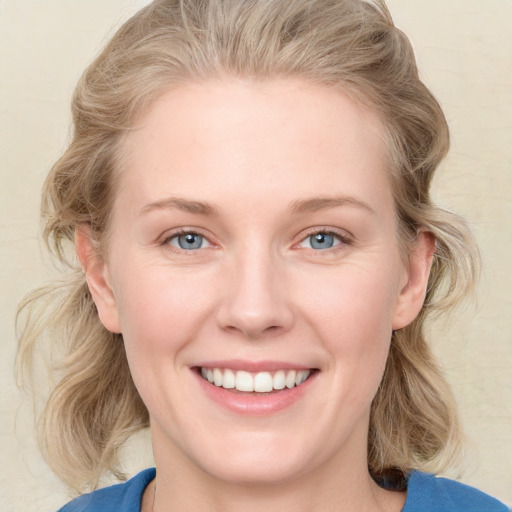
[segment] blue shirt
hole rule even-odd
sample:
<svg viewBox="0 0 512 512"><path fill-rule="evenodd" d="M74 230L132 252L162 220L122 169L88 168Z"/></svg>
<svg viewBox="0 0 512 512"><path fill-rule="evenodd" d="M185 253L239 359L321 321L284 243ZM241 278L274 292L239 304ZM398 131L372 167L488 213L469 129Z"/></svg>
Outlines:
<svg viewBox="0 0 512 512"><path fill-rule="evenodd" d="M402 512L509 512L508 507L484 493L464 484L449 479L436 477L430 474L414 471L409 475L406 502ZM141 472L126 482L97 490L89 494L82 495L63 507L57 512L140 512L140 506L143 493L147 485L154 479L156 472L154 467Z"/></svg>

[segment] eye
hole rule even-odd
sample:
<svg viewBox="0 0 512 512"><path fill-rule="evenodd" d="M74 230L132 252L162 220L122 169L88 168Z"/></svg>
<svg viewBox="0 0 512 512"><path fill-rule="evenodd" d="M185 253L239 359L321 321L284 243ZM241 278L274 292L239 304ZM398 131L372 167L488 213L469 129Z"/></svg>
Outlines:
<svg viewBox="0 0 512 512"><path fill-rule="evenodd" d="M320 231L307 236L300 244L301 247L310 248L317 250L321 250L330 249L346 241L342 236L335 233L323 231Z"/></svg>
<svg viewBox="0 0 512 512"><path fill-rule="evenodd" d="M174 247L184 250L192 250L201 249L211 246L207 239L200 235L196 233L192 232L187 232L185 233L179 233L172 236L167 239L166 243Z"/></svg>

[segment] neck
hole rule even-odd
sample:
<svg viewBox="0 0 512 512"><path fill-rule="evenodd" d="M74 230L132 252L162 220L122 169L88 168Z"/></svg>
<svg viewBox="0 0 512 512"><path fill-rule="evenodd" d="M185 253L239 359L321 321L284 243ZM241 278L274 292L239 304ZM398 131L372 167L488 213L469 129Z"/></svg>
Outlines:
<svg viewBox="0 0 512 512"><path fill-rule="evenodd" d="M276 512L351 512L363 510L367 512L400 512L405 501L405 493L386 491L378 487L369 475L365 464L347 463L346 467L333 460L330 466L279 482L252 484L225 481L197 471L197 467L175 460L172 465L157 462L157 477L145 494L142 512L187 512L191 510L200 510L204 512Z"/></svg>

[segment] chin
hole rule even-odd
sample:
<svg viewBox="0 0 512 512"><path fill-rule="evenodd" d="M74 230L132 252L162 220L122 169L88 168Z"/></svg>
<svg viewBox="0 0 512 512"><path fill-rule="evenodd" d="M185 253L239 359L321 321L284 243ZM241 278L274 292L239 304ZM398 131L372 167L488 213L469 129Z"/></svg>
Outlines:
<svg viewBox="0 0 512 512"><path fill-rule="evenodd" d="M282 460L277 461L274 456L274 460L260 460L256 463L250 463L247 459L243 460L224 460L221 468L217 466L207 469L210 476L232 485L247 486L259 486L278 485L295 479L302 473L295 463L288 463Z"/></svg>
<svg viewBox="0 0 512 512"><path fill-rule="evenodd" d="M233 485L274 485L294 479L299 475L308 471L309 461L305 453L301 443L283 443L281 438L269 440L267 436L249 436L242 442L232 441L221 446L219 445L205 458L206 451L204 451L199 462L205 472L217 479Z"/></svg>

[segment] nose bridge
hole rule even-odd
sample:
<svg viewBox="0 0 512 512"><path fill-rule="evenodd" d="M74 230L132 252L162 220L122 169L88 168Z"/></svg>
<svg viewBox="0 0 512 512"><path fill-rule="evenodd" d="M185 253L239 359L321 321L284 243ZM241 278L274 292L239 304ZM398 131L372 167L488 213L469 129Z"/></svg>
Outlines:
<svg viewBox="0 0 512 512"><path fill-rule="evenodd" d="M238 250L233 258L231 271L224 302L220 309L219 320L223 328L241 332L248 338L256 338L285 331L290 328L293 318L287 293L286 274L283 270L279 255L267 245L253 241Z"/></svg>

